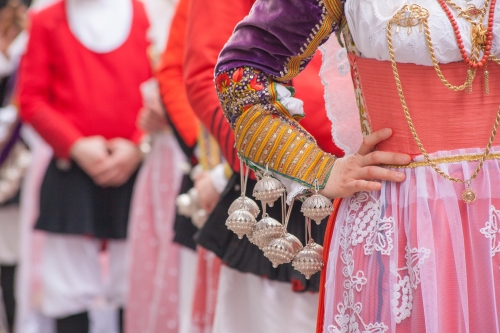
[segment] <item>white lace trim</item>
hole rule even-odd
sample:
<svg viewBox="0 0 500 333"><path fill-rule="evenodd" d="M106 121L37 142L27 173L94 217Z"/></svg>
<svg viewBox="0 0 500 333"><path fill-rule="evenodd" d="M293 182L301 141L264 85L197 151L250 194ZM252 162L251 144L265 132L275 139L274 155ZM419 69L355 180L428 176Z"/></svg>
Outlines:
<svg viewBox="0 0 500 333"><path fill-rule="evenodd" d="M492 204L490 207L490 220L486 222L485 227L480 229L480 231L486 238L490 240L491 252L492 257L496 255L496 253L500 252L500 232L499 228L500 220L500 210L496 210L496 209ZM498 240L496 239L498 235Z"/></svg>
<svg viewBox="0 0 500 333"><path fill-rule="evenodd" d="M355 300L356 293L361 293L371 277L362 270L355 270L354 252L353 247L363 245L364 255L371 256L375 250L383 255L390 256L393 249L393 238L395 222L393 217L384 217L380 208L379 200L367 192L361 192L349 198L347 217L344 225L340 226L340 258L343 265L342 272L344 279L343 301L338 303L337 307L338 313L333 317L337 325L328 325L328 333L380 333L388 331L388 326L383 322L365 323L362 316L363 304ZM393 290L391 302L392 310L398 324L410 316L413 308L413 293L420 283L420 267L429 256L431 251L426 248L413 248L406 246L406 267L396 268L396 263L391 261L391 273L397 277L396 282L393 286Z"/></svg>
<svg viewBox="0 0 500 333"><path fill-rule="evenodd" d="M354 154L358 151L363 139L360 123L359 110L356 103L356 98L350 73L350 67L346 49L340 47L334 35L325 43L320 47L323 57L323 61L320 74L325 90L324 96L326 103L327 115L332 123L332 136L337 147L343 150L346 155Z"/></svg>

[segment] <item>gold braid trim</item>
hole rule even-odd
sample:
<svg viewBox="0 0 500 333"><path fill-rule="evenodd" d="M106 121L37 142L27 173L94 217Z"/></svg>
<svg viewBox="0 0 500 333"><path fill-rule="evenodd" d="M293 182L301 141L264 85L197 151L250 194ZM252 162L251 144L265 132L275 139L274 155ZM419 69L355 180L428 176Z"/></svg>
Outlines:
<svg viewBox="0 0 500 333"><path fill-rule="evenodd" d="M455 163L460 162L476 162L482 159L483 154L473 154L469 155L458 155L431 159L429 160L435 164ZM416 162L412 162L407 165L382 165L382 166L396 169L413 168L428 166L432 166L429 162L425 161L418 161ZM491 153L486 156L486 160L500 159L500 153Z"/></svg>
<svg viewBox="0 0 500 333"><path fill-rule="evenodd" d="M340 27L338 31L337 30L337 34L340 34L346 25L347 23L346 17L344 11L344 2L343 2L339 0L324 0L325 7L327 8L328 12L332 17L334 21L338 23Z"/></svg>
<svg viewBox="0 0 500 333"><path fill-rule="evenodd" d="M301 49L300 48L301 53L290 58L284 68L285 72L279 77L274 78L280 82L287 82L298 75L305 60L313 56L320 45L320 43L330 35L335 24L339 25L341 21L337 19L335 12L330 11L325 7L330 6L333 10L335 1L331 0L319 0L320 7L323 9L322 18L319 24L318 24L312 30L307 41Z"/></svg>
<svg viewBox="0 0 500 333"><path fill-rule="evenodd" d="M241 157L262 167L268 166L269 169L295 180L306 186L313 187L317 178L319 188L323 188L335 161L335 157L322 151L311 137L303 133L304 131L299 124L294 124L266 110L260 105L255 105L239 117L236 123L235 129L237 149Z"/></svg>

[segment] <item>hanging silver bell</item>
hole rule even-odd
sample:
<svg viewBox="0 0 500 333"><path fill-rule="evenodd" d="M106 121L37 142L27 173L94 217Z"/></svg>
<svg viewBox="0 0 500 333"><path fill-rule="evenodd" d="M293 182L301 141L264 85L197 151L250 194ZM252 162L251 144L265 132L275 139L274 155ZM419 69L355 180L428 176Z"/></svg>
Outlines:
<svg viewBox="0 0 500 333"><path fill-rule="evenodd" d="M258 181L254 188L253 192L253 196L258 200L272 207L274 206L274 202L281 197L281 195L285 192L285 188L282 183L278 180L266 174L262 179Z"/></svg>
<svg viewBox="0 0 500 333"><path fill-rule="evenodd" d="M273 240L267 245L263 248L264 254L271 262L274 268L277 268L281 264L288 263L299 253L302 248L302 245L298 238L291 234L287 233L281 237Z"/></svg>
<svg viewBox="0 0 500 333"><path fill-rule="evenodd" d="M279 222L269 216L264 216L255 226L251 234L247 234L250 242L256 245L261 249L268 244L274 239L281 237L285 231L283 225Z"/></svg>
<svg viewBox="0 0 500 333"><path fill-rule="evenodd" d="M331 200L322 195L316 193L307 198L302 204L301 208L301 212L307 217L315 221L318 226L323 219L327 217L332 214L333 210L333 206Z"/></svg>
<svg viewBox="0 0 500 333"><path fill-rule="evenodd" d="M199 208L198 202L196 201L198 197L197 194L196 189L192 188L187 193L178 195L176 199L176 204L179 214L189 218L193 217L192 216Z"/></svg>
<svg viewBox="0 0 500 333"><path fill-rule="evenodd" d="M237 199L233 202L229 208L228 213L230 215L235 211L243 208L249 211L256 219L260 212L259 206L251 199L247 197L242 195Z"/></svg>
<svg viewBox="0 0 500 333"><path fill-rule="evenodd" d="M256 224L257 223L253 215L248 210L244 209L240 209L235 211L226 219L226 224L227 228L237 234L239 239L243 239L244 235L252 231Z"/></svg>
<svg viewBox="0 0 500 333"><path fill-rule="evenodd" d="M191 219L192 223L199 229L201 229L204 225L206 222L208 218L208 216L207 212L203 209L198 209L193 215L192 213Z"/></svg>
<svg viewBox="0 0 500 333"><path fill-rule="evenodd" d="M295 257L292 262L292 266L298 271L304 275L305 275L306 279L310 279L312 275L318 272L323 268L324 264L322 256L322 247L312 241L302 249Z"/></svg>
<svg viewBox="0 0 500 333"><path fill-rule="evenodd" d="M314 242L314 240L311 240L308 244L309 247L315 251L322 257L323 255L323 246L320 245Z"/></svg>

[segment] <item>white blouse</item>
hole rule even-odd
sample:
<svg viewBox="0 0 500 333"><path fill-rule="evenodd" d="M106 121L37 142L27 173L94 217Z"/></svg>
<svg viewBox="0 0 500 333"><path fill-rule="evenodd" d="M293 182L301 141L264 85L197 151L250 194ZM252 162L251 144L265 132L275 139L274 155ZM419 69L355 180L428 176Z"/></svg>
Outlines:
<svg viewBox="0 0 500 333"><path fill-rule="evenodd" d="M133 14L132 2L129 0L66 0L66 11L71 32L87 48L97 53L108 53L118 48L127 40L132 26Z"/></svg>
<svg viewBox="0 0 500 333"><path fill-rule="evenodd" d="M457 62L462 60L451 23L437 0L346 0L345 10L348 23L352 36L357 47L363 57L381 60L390 60L389 56L386 32L387 22L406 4L418 4L430 12L429 23L430 33L438 62L442 63ZM400 28L398 33L394 32L396 28L393 24L392 37L397 62L412 63L431 66L432 64L424 32L420 32L418 27L412 27L412 33L408 34L408 28ZM470 54L471 45L470 24L463 18L458 18L455 10L451 9L459 28L466 51ZM494 37L491 51L494 56L500 56L500 7L497 6L494 19L493 32ZM478 8L482 8L485 0L454 0L455 3L463 8L468 4L473 4ZM484 23L486 27L488 20L488 14L486 14Z"/></svg>

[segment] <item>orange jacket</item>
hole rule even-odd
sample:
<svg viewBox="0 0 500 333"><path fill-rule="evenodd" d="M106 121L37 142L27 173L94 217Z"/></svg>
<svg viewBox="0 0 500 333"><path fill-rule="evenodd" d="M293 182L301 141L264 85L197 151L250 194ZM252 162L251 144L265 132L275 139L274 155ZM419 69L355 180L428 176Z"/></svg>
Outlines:
<svg viewBox="0 0 500 333"><path fill-rule="evenodd" d="M187 96L183 76L183 62L185 51L186 29L187 19L190 0L180 0L175 14L173 18L168 41L166 49L162 56L156 77L159 82L161 96L171 123L188 147L193 147L196 143L197 138L199 131L199 122L197 117L190 105Z"/></svg>

